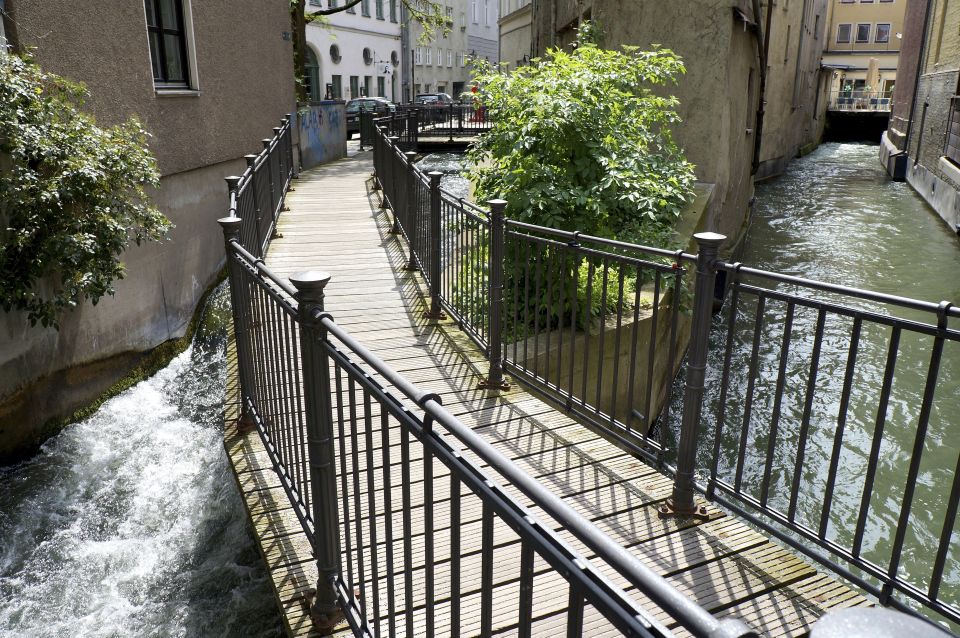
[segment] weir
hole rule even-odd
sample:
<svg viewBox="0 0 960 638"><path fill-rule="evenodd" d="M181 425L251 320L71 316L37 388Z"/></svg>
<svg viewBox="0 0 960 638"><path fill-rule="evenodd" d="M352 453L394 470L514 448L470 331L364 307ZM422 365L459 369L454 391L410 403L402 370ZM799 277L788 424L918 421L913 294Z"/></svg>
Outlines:
<svg viewBox="0 0 960 638"><path fill-rule="evenodd" d="M253 236L252 247L269 246L263 262L239 234L248 224L234 215L223 220L235 313L235 363L226 443L292 635L307 635L317 627L359 635L543 635L564 630L570 635L768 635L806 635L815 620L833 608L870 605L871 601L727 513L733 511L891 606L910 611L918 603L950 620L960 619L955 600L941 595L941 582L955 552L952 536L960 492L958 472L941 518L941 540L928 573L900 570L916 483L944 348L956 348L958 308L822 283L723 262L715 255L721 236L699 235L699 254L637 246L514 222L499 201L482 208L442 193L436 175L422 175L403 151L401 131L417 130L407 114L373 125L375 180L369 182L370 156L365 154L301 174L276 225L281 239ZM669 414L651 428L655 411L648 411L643 428L596 403L604 382L587 389L571 362L562 358L588 309L570 303L576 282L552 266L571 261L587 269L586 282L599 287L600 315L619 321L646 306L665 326L666 343L634 338L635 358L654 364L660 351L682 358L680 291L692 288L690 348L682 367L685 383L678 445L664 432ZM843 407L834 426L822 507L809 509L801 496L811 473L804 451L808 434L822 423L815 401L825 323L850 320L849 351L856 354L860 331L876 325L891 332L862 505L838 518L831 506L844 439ZM926 393L914 419L915 445L897 520L880 522L895 540L891 554L879 557L863 547L864 530L873 529L871 498L901 337L909 333L930 350ZM737 421L701 414L717 272L725 273L729 293L720 398L745 398ZM736 335L742 325L753 326L753 350L765 338L781 343L781 364L773 392L773 411L760 417L759 365L736 369ZM543 375L509 350L519 331L560 340L556 375ZM790 349L804 357L799 391L806 404L799 423L787 423L777 408L797 382L786 371ZM524 302L533 291L569 310L540 319ZM790 317L810 310L819 317L812 335L793 335ZM913 312L908 319L844 305L849 298ZM236 212L253 175L231 180L231 212ZM744 450L758 446L769 449L759 473L746 465ZM790 457L778 455L778 431L797 438ZM764 307L785 304L780 324L770 330ZM857 521L852 539L834 529L845 517ZM606 382L618 385L629 371L612 369ZM844 374L844 387L852 385L855 356ZM727 456L729 438L742 453Z"/></svg>

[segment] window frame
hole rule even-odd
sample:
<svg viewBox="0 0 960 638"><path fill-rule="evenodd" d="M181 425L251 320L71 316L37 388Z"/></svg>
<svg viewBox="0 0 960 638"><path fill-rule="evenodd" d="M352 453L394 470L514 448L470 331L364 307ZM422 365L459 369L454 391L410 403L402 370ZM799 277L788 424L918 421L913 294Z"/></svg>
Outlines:
<svg viewBox="0 0 960 638"><path fill-rule="evenodd" d="M872 42L882 44L888 44L890 41L890 37L892 33L892 23L876 23L874 27L874 32L873 34L874 38ZM883 41L879 39L879 34L882 27L886 27L886 37Z"/></svg>
<svg viewBox="0 0 960 638"><path fill-rule="evenodd" d="M167 28L163 23L160 10L160 0L144 0L144 17L147 34L151 71L155 90L159 93L176 93L186 91L195 92L199 90L197 64L195 50L191 0L173 0L175 8L178 29ZM166 45L163 35L172 35L178 38L180 61L184 79L171 81L167 76L168 70L164 62L166 58ZM155 71L154 58L155 53L161 62L155 66L161 68L165 77L158 78ZM151 26L147 7L148 3L151 5L157 24ZM157 51L154 50L152 34L157 34Z"/></svg>
<svg viewBox="0 0 960 638"><path fill-rule="evenodd" d="M853 23L840 23L837 25L836 44L848 44L852 42L853 34ZM847 34L846 39L841 39L841 34L843 27L847 27Z"/></svg>
<svg viewBox="0 0 960 638"><path fill-rule="evenodd" d="M871 37L873 33L873 23L856 23L856 31L854 35L854 44L869 44L871 41ZM860 38L860 27L867 27L867 33L865 38L863 39Z"/></svg>

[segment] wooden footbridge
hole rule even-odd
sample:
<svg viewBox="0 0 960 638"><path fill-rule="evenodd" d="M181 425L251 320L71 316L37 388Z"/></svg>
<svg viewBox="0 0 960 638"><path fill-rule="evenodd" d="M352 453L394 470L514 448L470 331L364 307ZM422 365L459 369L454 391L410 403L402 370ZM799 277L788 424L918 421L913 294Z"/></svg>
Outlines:
<svg viewBox="0 0 960 638"><path fill-rule="evenodd" d="M235 309L236 338L231 344L225 443L290 635L453 636L630 635L803 636L815 620L834 609L875 605L864 595L724 509L709 503L677 512L677 481L664 472L683 473L659 455L637 453L646 441L656 451L650 430L637 435L617 414L617 404L605 411L549 400L551 387L562 398L562 384L540 375L540 384L518 383L510 374L524 372L508 352L498 363L508 374L491 369L491 349L501 317L471 326L471 316L442 299L440 279L456 279L450 264L415 255L416 248L454 239L415 233L414 207L404 211L397 200L432 202L429 181L403 192L376 189L392 171L378 160L379 179L373 179L373 153L366 152L298 175L285 199L252 194L259 164L231 184L234 218L224 219ZM278 161L275 174L293 173L288 157L271 161L268 148L262 162ZM669 307L672 301L657 291L652 308ZM253 231L242 227L245 213L258 218ZM499 283L496 275L478 282L481 291ZM684 328L673 325L674 345ZM260 241L241 242L250 233Z"/></svg>

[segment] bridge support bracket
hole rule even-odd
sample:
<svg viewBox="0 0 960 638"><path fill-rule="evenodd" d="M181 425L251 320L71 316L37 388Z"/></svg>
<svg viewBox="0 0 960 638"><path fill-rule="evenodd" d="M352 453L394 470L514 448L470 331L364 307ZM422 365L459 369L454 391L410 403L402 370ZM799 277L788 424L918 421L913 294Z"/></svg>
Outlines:
<svg viewBox="0 0 960 638"><path fill-rule="evenodd" d="M709 519L709 514L705 505L693 503L692 506L684 507L677 507L674 502L673 498L669 498L658 506L657 510L660 519L671 518L691 518L704 521Z"/></svg>

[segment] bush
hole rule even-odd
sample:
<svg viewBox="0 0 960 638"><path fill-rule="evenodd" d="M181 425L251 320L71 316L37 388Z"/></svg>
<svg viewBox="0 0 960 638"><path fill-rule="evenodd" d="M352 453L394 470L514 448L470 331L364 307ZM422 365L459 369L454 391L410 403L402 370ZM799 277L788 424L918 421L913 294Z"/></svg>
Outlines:
<svg viewBox="0 0 960 638"><path fill-rule="evenodd" d="M29 60L12 55L0 55L0 180L0 308L26 312L31 323L57 327L63 310L88 299L95 304L104 294L114 294L113 282L125 275L119 257L130 242L161 239L170 227L169 221L150 203L143 188L158 185L158 168L146 145L147 133L136 118L112 128L99 128L91 116L81 111L86 91L82 86L43 71Z"/></svg>
<svg viewBox="0 0 960 638"><path fill-rule="evenodd" d="M500 197L508 202L507 216L527 223L635 243L666 247L676 242L671 230L684 206L693 199L694 170L673 141L670 126L679 122L676 98L655 93L654 88L673 83L685 69L679 57L665 48L646 52L625 45L621 51L603 50L590 40L588 24L571 53L557 48L508 74L481 61L478 66L476 99L491 114L492 130L480 138L469 153L472 166L469 172L478 202ZM524 253L517 264L510 249L506 250L504 287L530 291L523 273L536 271L539 265L557 270L556 281L566 282L536 295L519 295L522 308L513 308L508 293L506 317L528 317L534 328L573 325L580 329L596 329L608 314L623 310L637 287L643 285L633 267L624 272L626 295L605 295L595 279L604 266L601 260L577 257L568 252L542 248ZM619 268L608 264L609 281L618 281ZM508 326L508 330L519 331L521 326Z"/></svg>

